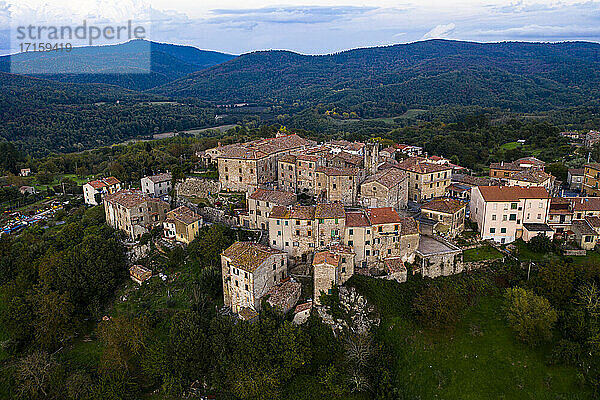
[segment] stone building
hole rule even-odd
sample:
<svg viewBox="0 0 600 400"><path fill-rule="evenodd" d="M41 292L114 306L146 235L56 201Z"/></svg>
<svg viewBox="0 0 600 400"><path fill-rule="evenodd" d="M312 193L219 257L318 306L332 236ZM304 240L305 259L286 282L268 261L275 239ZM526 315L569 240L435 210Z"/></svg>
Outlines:
<svg viewBox="0 0 600 400"><path fill-rule="evenodd" d="M241 217L241 225L248 228L254 229L269 230L268 219L271 210L276 206L289 206L296 203L296 195L291 192L262 189L259 188L250 195L247 200L248 208L248 214Z"/></svg>
<svg viewBox="0 0 600 400"><path fill-rule="evenodd" d="M303 206L298 204L286 207L280 206L274 206L269 216L269 240L272 247L286 252L293 261L309 261L315 250L341 241L345 225L345 214L343 205L339 203L322 203L315 206Z"/></svg>
<svg viewBox="0 0 600 400"><path fill-rule="evenodd" d="M172 210L167 213L166 218L163 223L164 237L173 240L188 244L194 240L198 233L202 225L202 217L184 205Z"/></svg>
<svg viewBox="0 0 600 400"><path fill-rule="evenodd" d="M567 182L570 190L581 192L584 179L584 168L568 168Z"/></svg>
<svg viewBox="0 0 600 400"><path fill-rule="evenodd" d="M419 246L416 252L416 263L420 268L420 272L423 277L428 277L435 278L441 276L447 276L459 273L464 270L463 261L462 250L450 243L439 238L423 235L420 240Z"/></svg>
<svg viewBox="0 0 600 400"><path fill-rule="evenodd" d="M280 190L287 191L295 193L297 192L297 181L296 160L296 156L291 154L287 154L280 158L278 162L278 187Z"/></svg>
<svg viewBox="0 0 600 400"><path fill-rule="evenodd" d="M232 311L238 313L243 309L248 308L256 311L260 309L260 301L272 288L288 278L288 272L287 257L285 253L257 243L245 242L236 242L221 253L221 263L224 300L225 306L230 307Z"/></svg>
<svg viewBox="0 0 600 400"><path fill-rule="evenodd" d="M316 305L320 304L320 297L322 293L331 294L332 287L344 284L354 273L355 256L351 247L338 244L331 246L325 250L315 253L313 260L314 292L314 301Z"/></svg>
<svg viewBox="0 0 600 400"><path fill-rule="evenodd" d="M528 187L537 186L546 188L550 192L552 192L554 185L555 178L551 175L543 171L532 169L527 169L520 171L513 174L507 179L509 186L517 186Z"/></svg>
<svg viewBox="0 0 600 400"><path fill-rule="evenodd" d="M380 144L377 142L370 142L365 144L363 152L364 152L364 168L366 171L367 175L371 175L376 173L379 167L380 163L380 159L379 154Z"/></svg>
<svg viewBox="0 0 600 400"><path fill-rule="evenodd" d="M219 180L224 190L241 191L250 191L255 189L261 184L276 184L278 180L278 162L280 158L287 154L312 146L316 143L294 134L272 138L262 139L245 143L239 143L222 147L218 156L218 162Z"/></svg>
<svg viewBox="0 0 600 400"><path fill-rule="evenodd" d="M350 206L355 204L357 197L360 173L358 169L354 168L338 168L321 166L316 168L316 177L315 182L316 194L321 201L336 202L341 202L345 205Z"/></svg>
<svg viewBox="0 0 600 400"><path fill-rule="evenodd" d="M84 200L85 204L94 206L100 204L102 201L102 197L107 194L111 194L121 190L122 186L120 181L114 177L108 177L100 179L91 181L83 185Z"/></svg>
<svg viewBox="0 0 600 400"><path fill-rule="evenodd" d="M160 196L169 195L172 189L172 177L171 173L167 172L151 176L147 176L141 179L141 186L142 192L149 195L158 197Z"/></svg>
<svg viewBox="0 0 600 400"><path fill-rule="evenodd" d="M364 166L364 157L354 154L348 152L344 150L337 153L331 153L327 154L324 158L325 166L336 168L354 168L362 170Z"/></svg>
<svg viewBox="0 0 600 400"><path fill-rule="evenodd" d="M463 231L467 204L459 200L447 198L439 198L430 201L421 207L421 226L428 225L432 228L432 234L440 234L451 237L454 237Z"/></svg>
<svg viewBox="0 0 600 400"><path fill-rule="evenodd" d="M406 172L393 168L388 168L368 177L360 186L359 202L364 207L370 208L391 207L397 210L406 208L408 201L408 178Z"/></svg>
<svg viewBox="0 0 600 400"><path fill-rule="evenodd" d="M160 226L166 218L166 215L169 210L169 204L159 199L151 197L138 190L121 190L115 193L106 195L104 199L104 205L107 224L115 229L125 232L130 239L137 240L155 226Z"/></svg>
<svg viewBox="0 0 600 400"><path fill-rule="evenodd" d="M585 165L584 170L584 178L582 186L582 194L585 196L589 196L596 197L600 195L600 163L590 163Z"/></svg>
<svg viewBox="0 0 600 400"><path fill-rule="evenodd" d="M418 222L412 217L401 217L400 253L400 256L403 261L411 263L414 262L415 257L415 253L419 245L421 236Z"/></svg>
<svg viewBox="0 0 600 400"><path fill-rule="evenodd" d="M450 184L453 167L449 165L430 163L420 157L413 157L405 160L398 164L397 168L404 171L408 174L408 184L409 188L408 192L409 200L417 202L421 202L425 200L441 197L445 194L446 189Z"/></svg>

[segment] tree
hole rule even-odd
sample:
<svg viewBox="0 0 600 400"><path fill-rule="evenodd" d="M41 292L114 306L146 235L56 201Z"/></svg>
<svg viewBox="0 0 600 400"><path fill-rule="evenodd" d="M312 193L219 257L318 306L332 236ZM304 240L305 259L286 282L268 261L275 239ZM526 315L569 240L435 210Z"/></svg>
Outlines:
<svg viewBox="0 0 600 400"><path fill-rule="evenodd" d="M145 320L138 318L128 318L123 316L119 316L106 321L101 322L98 329L98 333L103 347L102 352L100 370L105 374L115 372L119 373L124 372L130 373L138 371L139 367L139 359L145 347L145 339L148 332L147 324Z"/></svg>
<svg viewBox="0 0 600 400"><path fill-rule="evenodd" d="M48 286L41 285L36 287L34 292L31 297L32 308L34 316L33 321L34 332L36 340L43 349L49 350L53 350L72 333L72 315L74 307L71 303L67 294L56 291L52 291Z"/></svg>
<svg viewBox="0 0 600 400"><path fill-rule="evenodd" d="M519 340L534 346L550 340L552 336L552 329L558 318L557 313L546 298L536 295L532 292L522 288L510 288L506 290L505 299L506 312L509 324L517 336Z"/></svg>
<svg viewBox="0 0 600 400"><path fill-rule="evenodd" d="M571 297L576 276L575 268L572 264L552 262L540 265L538 272L534 280L537 288L537 292L550 300L553 305L562 305Z"/></svg>
<svg viewBox="0 0 600 400"><path fill-rule="evenodd" d="M553 251L554 247L551 240L545 235L540 233L529 241L528 245L531 250L536 253L549 253Z"/></svg>
<svg viewBox="0 0 600 400"><path fill-rule="evenodd" d="M422 324L430 328L437 329L445 329L454 327L458 321L465 306L465 301L456 291L448 287L429 286L422 291L419 295L414 298L412 306L415 313Z"/></svg>
<svg viewBox="0 0 600 400"><path fill-rule="evenodd" d="M17 363L15 373L15 378L20 392L25 398L32 399L48 396L48 389L52 375L55 371L57 366L56 362L45 352L41 351L37 351L20 359Z"/></svg>

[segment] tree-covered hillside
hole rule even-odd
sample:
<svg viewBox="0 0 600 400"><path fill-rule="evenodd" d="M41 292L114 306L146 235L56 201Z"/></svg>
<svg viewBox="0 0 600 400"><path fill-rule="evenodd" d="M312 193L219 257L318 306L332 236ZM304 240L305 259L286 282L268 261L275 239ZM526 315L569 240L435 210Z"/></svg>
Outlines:
<svg viewBox="0 0 600 400"><path fill-rule="evenodd" d="M550 44L546 43L516 43L512 42L487 44L440 40L432 40L408 44L351 50L331 55L307 56L285 51L263 51L246 54L230 61L193 74L152 91L158 94L197 98L220 102L304 103L310 106L319 103L348 108L367 102L391 105L404 104L411 108L418 108L445 105L475 105L520 111L547 110L557 107L596 103L600 78L600 44L580 42Z"/></svg>

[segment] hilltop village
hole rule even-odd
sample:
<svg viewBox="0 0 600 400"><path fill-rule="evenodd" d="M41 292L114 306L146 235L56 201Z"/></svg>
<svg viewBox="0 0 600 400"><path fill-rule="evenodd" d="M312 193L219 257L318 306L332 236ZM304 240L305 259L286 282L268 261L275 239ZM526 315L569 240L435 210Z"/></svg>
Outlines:
<svg viewBox="0 0 600 400"><path fill-rule="evenodd" d="M191 177L177 183L169 172L142 178L139 189L127 189L114 177L91 181L83 185L85 203L91 205L103 204L107 224L125 234L133 245L154 227L162 227L162 241L185 245L192 242L204 224L220 223L254 233L254 241L236 242L221 254L221 271L225 308L245 319L257 318L263 299L285 312L296 309L300 312L321 304L320 297L357 274L404 282L409 274L433 278L455 274L479 266L463 259L464 231L476 233L478 238L509 254L512 247L503 248L516 240L528 241L539 236L563 240L574 253L594 249L600 236L600 165L588 163L583 170L569 170L567 186L582 195L561 198L559 189L563 183L545 171L545 163L533 157L491 164L488 177L474 177L464 168L440 156L425 154L422 148L401 144L383 148L375 141L365 143L336 140L319 143L282 130L275 137L214 147L197 154L201 167L218 171L218 179L214 181ZM152 271L140 266L133 266L131 278L141 282L152 277ZM241 197L244 210L231 206L229 212L223 211L222 202ZM300 278L310 277L309 290L301 290ZM219 204L198 204L189 200L196 197Z"/></svg>

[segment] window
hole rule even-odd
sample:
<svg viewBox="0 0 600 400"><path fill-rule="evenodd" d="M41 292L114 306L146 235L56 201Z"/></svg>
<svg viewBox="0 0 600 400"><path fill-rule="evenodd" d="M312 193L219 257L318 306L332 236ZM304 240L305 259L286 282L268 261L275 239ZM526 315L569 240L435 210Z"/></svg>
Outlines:
<svg viewBox="0 0 600 400"><path fill-rule="evenodd" d="M370 240L366 240L365 243L365 245L370 245Z"/></svg>
<svg viewBox="0 0 600 400"><path fill-rule="evenodd" d="M300 236L300 230L296 230L296 236Z"/></svg>
<svg viewBox="0 0 600 400"><path fill-rule="evenodd" d="M277 235L279 236L283 235L281 233L281 231L278 231Z"/></svg>
<svg viewBox="0 0 600 400"><path fill-rule="evenodd" d="M501 228L501 233L506 233L506 228Z"/></svg>
<svg viewBox="0 0 600 400"><path fill-rule="evenodd" d="M592 236L585 236L584 241L587 243L592 242Z"/></svg>
<svg viewBox="0 0 600 400"><path fill-rule="evenodd" d="M341 270L342 273L345 273L346 271L346 267L342 267Z"/></svg>
<svg viewBox="0 0 600 400"><path fill-rule="evenodd" d="M285 242L285 246L288 247L289 247L289 242Z"/></svg>
<svg viewBox="0 0 600 400"><path fill-rule="evenodd" d="M490 233L493 233L491 234L495 233L496 229L497 228L490 228Z"/></svg>
<svg viewBox="0 0 600 400"><path fill-rule="evenodd" d="M287 226L289 225L289 221L285 220L287 221L284 221L284 225Z"/></svg>
<svg viewBox="0 0 600 400"><path fill-rule="evenodd" d="M378 227L378 232L383 232L383 228L382 230L383 227L379 226L381 227Z"/></svg>
<svg viewBox="0 0 600 400"><path fill-rule="evenodd" d="M245 290L248 291L248 284L245 284Z"/></svg>
<svg viewBox="0 0 600 400"><path fill-rule="evenodd" d="M351 240L348 241L348 246L353 246L353 241Z"/></svg>
<svg viewBox="0 0 600 400"><path fill-rule="evenodd" d="M507 215L503 215L503 216L502 220L505 221L509 220L508 219L508 216Z"/></svg>
<svg viewBox="0 0 600 400"><path fill-rule="evenodd" d="M320 218L319 221L319 223L322 223L320 224L324 223L324 219L322 218Z"/></svg>
<svg viewBox="0 0 600 400"><path fill-rule="evenodd" d="M370 250L367 249L366 252L366 256L370 256Z"/></svg>
<svg viewBox="0 0 600 400"><path fill-rule="evenodd" d="M296 220L295 223L296 221L296 225L300 225L300 220Z"/></svg>
<svg viewBox="0 0 600 400"><path fill-rule="evenodd" d="M511 209L517 209L518 205L517 203L511 203Z"/></svg>
<svg viewBox="0 0 600 400"><path fill-rule="evenodd" d="M539 208L543 208L544 207L544 203L543 202L539 202Z"/></svg>
<svg viewBox="0 0 600 400"><path fill-rule="evenodd" d="M516 219L516 214L510 214L509 220L511 221L515 221Z"/></svg>
<svg viewBox="0 0 600 400"><path fill-rule="evenodd" d="M349 229L349 235L353 235L353 229Z"/></svg>
<svg viewBox="0 0 600 400"><path fill-rule="evenodd" d="M491 220L494 221L496 221L497 217L496 219L496 214L494 214L491 216Z"/></svg>
<svg viewBox="0 0 600 400"><path fill-rule="evenodd" d="M542 218L542 214L538 214L537 217L538 220L541 220Z"/></svg>
<svg viewBox="0 0 600 400"><path fill-rule="evenodd" d="M399 225L395 225L394 228L395 231L398 231L399 229Z"/></svg>
<svg viewBox="0 0 600 400"><path fill-rule="evenodd" d="M276 270L276 264L273 264L273 270Z"/></svg>

